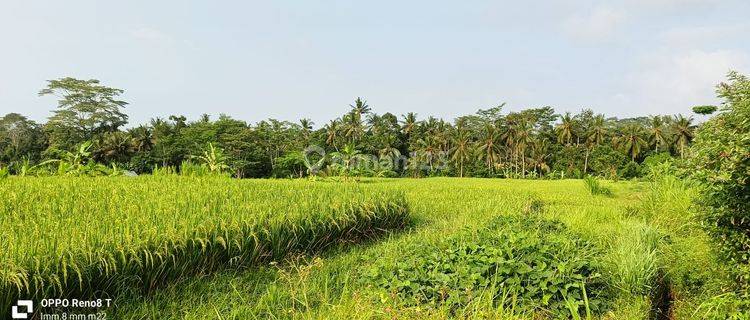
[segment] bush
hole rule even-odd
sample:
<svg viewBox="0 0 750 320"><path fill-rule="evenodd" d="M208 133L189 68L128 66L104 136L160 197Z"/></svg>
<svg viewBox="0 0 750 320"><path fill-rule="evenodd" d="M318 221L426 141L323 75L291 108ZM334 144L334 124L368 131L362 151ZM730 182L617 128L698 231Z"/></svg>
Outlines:
<svg viewBox="0 0 750 320"><path fill-rule="evenodd" d="M377 265L368 272L366 280L387 291L400 302L409 305L428 305L438 308L447 308L454 311L466 306L476 299L481 299L483 293L491 294L497 304L512 303L512 307L539 308L533 311L561 316L570 316L569 303L582 306L581 311L603 311L604 284L599 271L599 265L593 254L593 247L569 232L561 222L544 220L532 215L498 217L487 228L468 236L457 236L448 240L441 249L430 246L418 247L415 253L392 265Z"/></svg>
<svg viewBox="0 0 750 320"><path fill-rule="evenodd" d="M731 82L719 84L718 89L719 97L724 99L721 112L701 126L697 132L690 162L693 176L702 186L700 204L703 210L703 220L705 226L718 242L720 254L729 262L737 266L736 276L739 283L744 289L748 289L750 280L750 122L750 79L733 71L728 77Z"/></svg>
<svg viewBox="0 0 750 320"><path fill-rule="evenodd" d="M593 175L602 176L614 179L618 178L617 175L617 170L627 164L629 159L621 152L614 149L608 145L598 145L592 151L590 157L590 169Z"/></svg>
<svg viewBox="0 0 750 320"><path fill-rule="evenodd" d="M621 178L625 179L629 179L636 178L642 176L642 172L641 167L638 163L631 161L621 168L619 174Z"/></svg>
<svg viewBox="0 0 750 320"><path fill-rule="evenodd" d="M662 170L666 167L672 167L674 164L674 158L667 152L662 152L660 153L655 153L650 155L645 158L642 164L642 171L646 171L643 173L653 174L655 170L660 172Z"/></svg>

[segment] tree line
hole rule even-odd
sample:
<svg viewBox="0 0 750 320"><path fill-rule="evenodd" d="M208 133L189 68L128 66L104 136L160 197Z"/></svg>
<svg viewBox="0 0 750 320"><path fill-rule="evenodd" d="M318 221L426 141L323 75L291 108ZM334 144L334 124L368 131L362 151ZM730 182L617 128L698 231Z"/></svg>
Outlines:
<svg viewBox="0 0 750 320"><path fill-rule="evenodd" d="M451 122L430 116L423 119L411 111L400 115L375 112L363 98L357 98L343 115L317 127L308 118L294 122L270 119L253 124L224 115L212 119L206 114L192 121L180 115L152 119L149 123L125 129L129 118L124 111L128 103L120 99L123 90L102 85L99 81L63 78L49 81L38 95L58 97L58 103L47 123L37 123L17 113L10 113L0 118L0 166L16 174L51 161L78 157L81 165L89 163L132 171L139 174L167 168L178 172L196 164L240 178L304 176L308 174L407 177L442 176L503 177L579 177L595 175L611 178L633 178L644 173L644 163L686 157L696 128L693 117L682 115L657 115L620 119L585 109L577 113L558 114L552 107L531 108L515 112L504 112L504 104L458 117ZM708 115L717 109L713 106L697 106L692 111ZM320 151L312 161L304 151L310 146L318 146Z"/></svg>

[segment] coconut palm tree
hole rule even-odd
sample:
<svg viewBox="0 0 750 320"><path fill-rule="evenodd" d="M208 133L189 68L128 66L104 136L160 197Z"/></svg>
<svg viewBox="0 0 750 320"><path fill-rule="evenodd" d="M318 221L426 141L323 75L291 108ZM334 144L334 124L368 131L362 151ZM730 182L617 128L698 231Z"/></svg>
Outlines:
<svg viewBox="0 0 750 320"><path fill-rule="evenodd" d="M137 152L144 152L152 149L155 143L155 138L154 138L152 130L145 126L140 126L131 130L130 134L132 138L133 149Z"/></svg>
<svg viewBox="0 0 750 320"><path fill-rule="evenodd" d="M299 120L302 132L302 136L305 144L309 143L309 137L312 130L312 126L315 124L309 119L305 118Z"/></svg>
<svg viewBox="0 0 750 320"><path fill-rule="evenodd" d="M534 169L538 169L540 174L543 172L547 174L550 170L550 166L547 162L550 156L549 150L549 146L546 139L535 139L531 145L529 158Z"/></svg>
<svg viewBox="0 0 750 320"><path fill-rule="evenodd" d="M664 145L667 143L666 139L667 139L665 130L664 121L661 116L650 116L649 121L648 134L650 146L654 146L654 150L657 154L659 151L659 147Z"/></svg>
<svg viewBox="0 0 750 320"><path fill-rule="evenodd" d="M351 110L352 113L356 115L361 120L363 115L369 113L371 109L369 105L368 106L367 101L366 101L359 97L357 97L354 103L355 104L350 104Z"/></svg>
<svg viewBox="0 0 750 320"><path fill-rule="evenodd" d="M133 141L128 133L120 131L116 131L112 132L108 132L100 136L97 140L95 146L95 151L94 153L96 160L107 162L127 162L128 154L132 151Z"/></svg>
<svg viewBox="0 0 750 320"><path fill-rule="evenodd" d="M362 123L361 118L355 113L350 113L345 115L343 119L345 124L344 130L344 134L349 140L349 144L356 144L359 140L364 134L364 127Z"/></svg>
<svg viewBox="0 0 750 320"><path fill-rule="evenodd" d="M515 132L516 132L515 137L516 154L520 156L522 165L522 169L521 172L522 178L525 178L526 170L526 150L528 146L532 143L533 139L533 128L530 122L525 119L521 119L516 127Z"/></svg>
<svg viewBox="0 0 750 320"><path fill-rule="evenodd" d="M417 125L417 120L416 116L417 116L414 112L410 112L405 115L402 115L403 119L401 129L402 127L402 131L407 137L407 138L411 135L414 130L416 125Z"/></svg>
<svg viewBox="0 0 750 320"><path fill-rule="evenodd" d="M333 146L336 151L338 151L337 145L336 143L338 136L340 128L339 127L339 120L335 119L334 119L324 126L324 130L326 131L326 142L328 145Z"/></svg>
<svg viewBox="0 0 750 320"><path fill-rule="evenodd" d="M434 170L434 161L437 157L440 149L434 137L429 135L424 138L417 141L417 146L418 144L417 154L428 163L431 172Z"/></svg>
<svg viewBox="0 0 750 320"><path fill-rule="evenodd" d="M588 133L587 140L597 146L604 142L607 132L607 122L604 115L600 114L595 116L592 124L591 129Z"/></svg>
<svg viewBox="0 0 750 320"><path fill-rule="evenodd" d="M452 147L449 152L451 156L451 160L459 167L459 176L463 178L464 169L464 165L467 160L468 162L471 152L471 141L470 136L468 131L461 126L456 129L452 138Z"/></svg>
<svg viewBox="0 0 750 320"><path fill-rule="evenodd" d="M573 133L575 130L574 120L570 113L571 112L566 112L564 116L561 117L561 122L556 127L558 142L562 144L571 145L573 137Z"/></svg>
<svg viewBox="0 0 750 320"><path fill-rule="evenodd" d="M514 171L518 167L516 162L517 158L517 153L518 149L516 148L517 136L518 123L519 121L518 114L511 114L506 117L505 130L499 134L500 141L505 149L511 151L507 155L507 161L513 163Z"/></svg>
<svg viewBox="0 0 750 320"><path fill-rule="evenodd" d="M588 169L589 157L592 148L601 144L604 140L606 136L607 132L607 122L603 114L599 114L594 117L589 130L585 132L586 136L585 145L585 153L583 173L586 174Z"/></svg>
<svg viewBox="0 0 750 320"><path fill-rule="evenodd" d="M499 138L499 134L497 129L494 125L490 124L486 124L483 131L483 135L478 144L477 150L480 158L484 160L490 172L494 172L493 168L499 157L500 149L500 145L498 142Z"/></svg>
<svg viewBox="0 0 750 320"><path fill-rule="evenodd" d="M346 137L349 138L349 143L356 144L364 134L365 129L363 123L363 115L369 113L371 109L370 108L366 101L359 97L358 97L353 104L350 104L351 109L349 113L343 117L343 121L345 124L344 132Z"/></svg>
<svg viewBox="0 0 750 320"><path fill-rule="evenodd" d="M693 117L685 117L681 114L674 117L674 121L672 124L672 133L674 137L673 141L679 149L681 158L684 158L685 153L685 149L692 140L694 135L694 126L692 125Z"/></svg>
<svg viewBox="0 0 750 320"><path fill-rule="evenodd" d="M642 138L643 134L643 128L639 125L635 123L631 123L624 127L621 134L615 141L616 146L617 146L631 156L631 160L635 161L636 158L641 152L644 147L647 146L647 142Z"/></svg>

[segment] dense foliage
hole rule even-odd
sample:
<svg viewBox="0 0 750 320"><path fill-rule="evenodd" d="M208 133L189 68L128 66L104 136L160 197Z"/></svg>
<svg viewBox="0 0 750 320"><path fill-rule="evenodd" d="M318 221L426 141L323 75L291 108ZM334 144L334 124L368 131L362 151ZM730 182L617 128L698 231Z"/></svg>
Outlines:
<svg viewBox="0 0 750 320"><path fill-rule="evenodd" d="M184 116L173 115L166 118L155 118L147 124L126 128L127 118L123 110L127 103L118 99L123 90L103 86L98 81L65 78L50 81L39 95L57 95L60 99L48 122L39 124L17 113L9 113L0 119L0 168L8 168L11 173L42 175L56 170L44 169L40 173L26 170L48 160L62 160L68 152L75 152L84 143L91 143L89 161L138 173L149 173L158 168L170 167L178 172L185 161L209 166L236 177L286 177L312 174L374 176L410 176L545 177L561 178L594 175L615 178L629 178L643 174L641 162L651 154L664 153L684 157L692 140L695 126L691 117L659 115L626 119L610 118L586 109L577 114L557 114L552 107L533 108L515 112L502 112L505 104L459 117L452 122L430 117L420 120L415 113L409 112L399 117L391 113L377 114L359 97L345 114L316 129L311 121L302 118L298 123L269 119L252 124L223 115L212 121L207 114L190 123ZM317 146L315 154L323 156L322 162L311 161L304 152L310 146ZM220 158L205 158L207 149L220 154Z"/></svg>
<svg viewBox="0 0 750 320"><path fill-rule="evenodd" d="M408 208L402 193L377 190L354 184L317 184L301 181L241 181L218 177L190 178L171 176L130 178L64 178L52 177L36 179L11 177L0 185L0 236L4 241L0 256L0 309L5 310L19 298L67 297L82 298L116 296L126 290L150 291L154 288L189 276L206 274L227 267L244 267L273 259L280 259L294 252L313 252L343 241L362 240L386 230L402 227L408 222Z"/></svg>
<svg viewBox="0 0 750 320"><path fill-rule="evenodd" d="M486 228L467 236L455 236L444 247L436 248L425 246L414 255L400 261L394 266L377 266L370 270L370 281L392 293L406 304L425 304L439 308L444 305L451 309L461 308L483 295L490 295L496 304L513 304L542 313L550 313L560 316L570 315L571 310L600 312L603 306L600 297L606 290L591 245L571 234L560 221L548 221L532 216L502 216L493 220Z"/></svg>
<svg viewBox="0 0 750 320"><path fill-rule="evenodd" d="M750 289L750 279L750 78L731 72L728 83L719 84L718 91L719 96L724 99L720 113L704 124L698 132L695 144L692 149L693 155L691 165L693 177L702 183L703 189L701 203L705 211L705 221L708 229L719 242L722 255L737 267L738 280L743 287Z"/></svg>

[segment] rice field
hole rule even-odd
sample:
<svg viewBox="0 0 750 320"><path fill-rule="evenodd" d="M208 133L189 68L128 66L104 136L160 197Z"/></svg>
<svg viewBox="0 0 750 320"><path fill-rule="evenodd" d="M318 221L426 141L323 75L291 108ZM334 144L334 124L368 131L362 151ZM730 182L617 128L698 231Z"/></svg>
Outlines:
<svg viewBox="0 0 750 320"><path fill-rule="evenodd" d="M667 177L653 182L597 181L607 193L593 193L583 180L513 180L454 178L403 179L368 179L356 182L292 180L240 180L164 176L129 178L12 178L1 184L0 233L8 242L1 253L4 301L26 295L81 295L105 292L116 300L107 313L115 319L397 319L474 318L537 319L553 318L632 319L688 319L721 318L721 296L727 282L726 267L717 263L708 240L691 212L692 190L677 179Z"/></svg>
<svg viewBox="0 0 750 320"><path fill-rule="evenodd" d="M315 252L338 242L357 241L376 235L384 230L403 227L408 221L408 207L402 194L351 184L314 184L292 181L244 181L221 178L166 177L108 178L10 178L0 184L0 236L4 243L0 253L0 301L4 310L18 298L65 297L113 297L128 291L147 293L158 287L186 277L210 273L225 268L237 268L280 259L294 252Z"/></svg>

